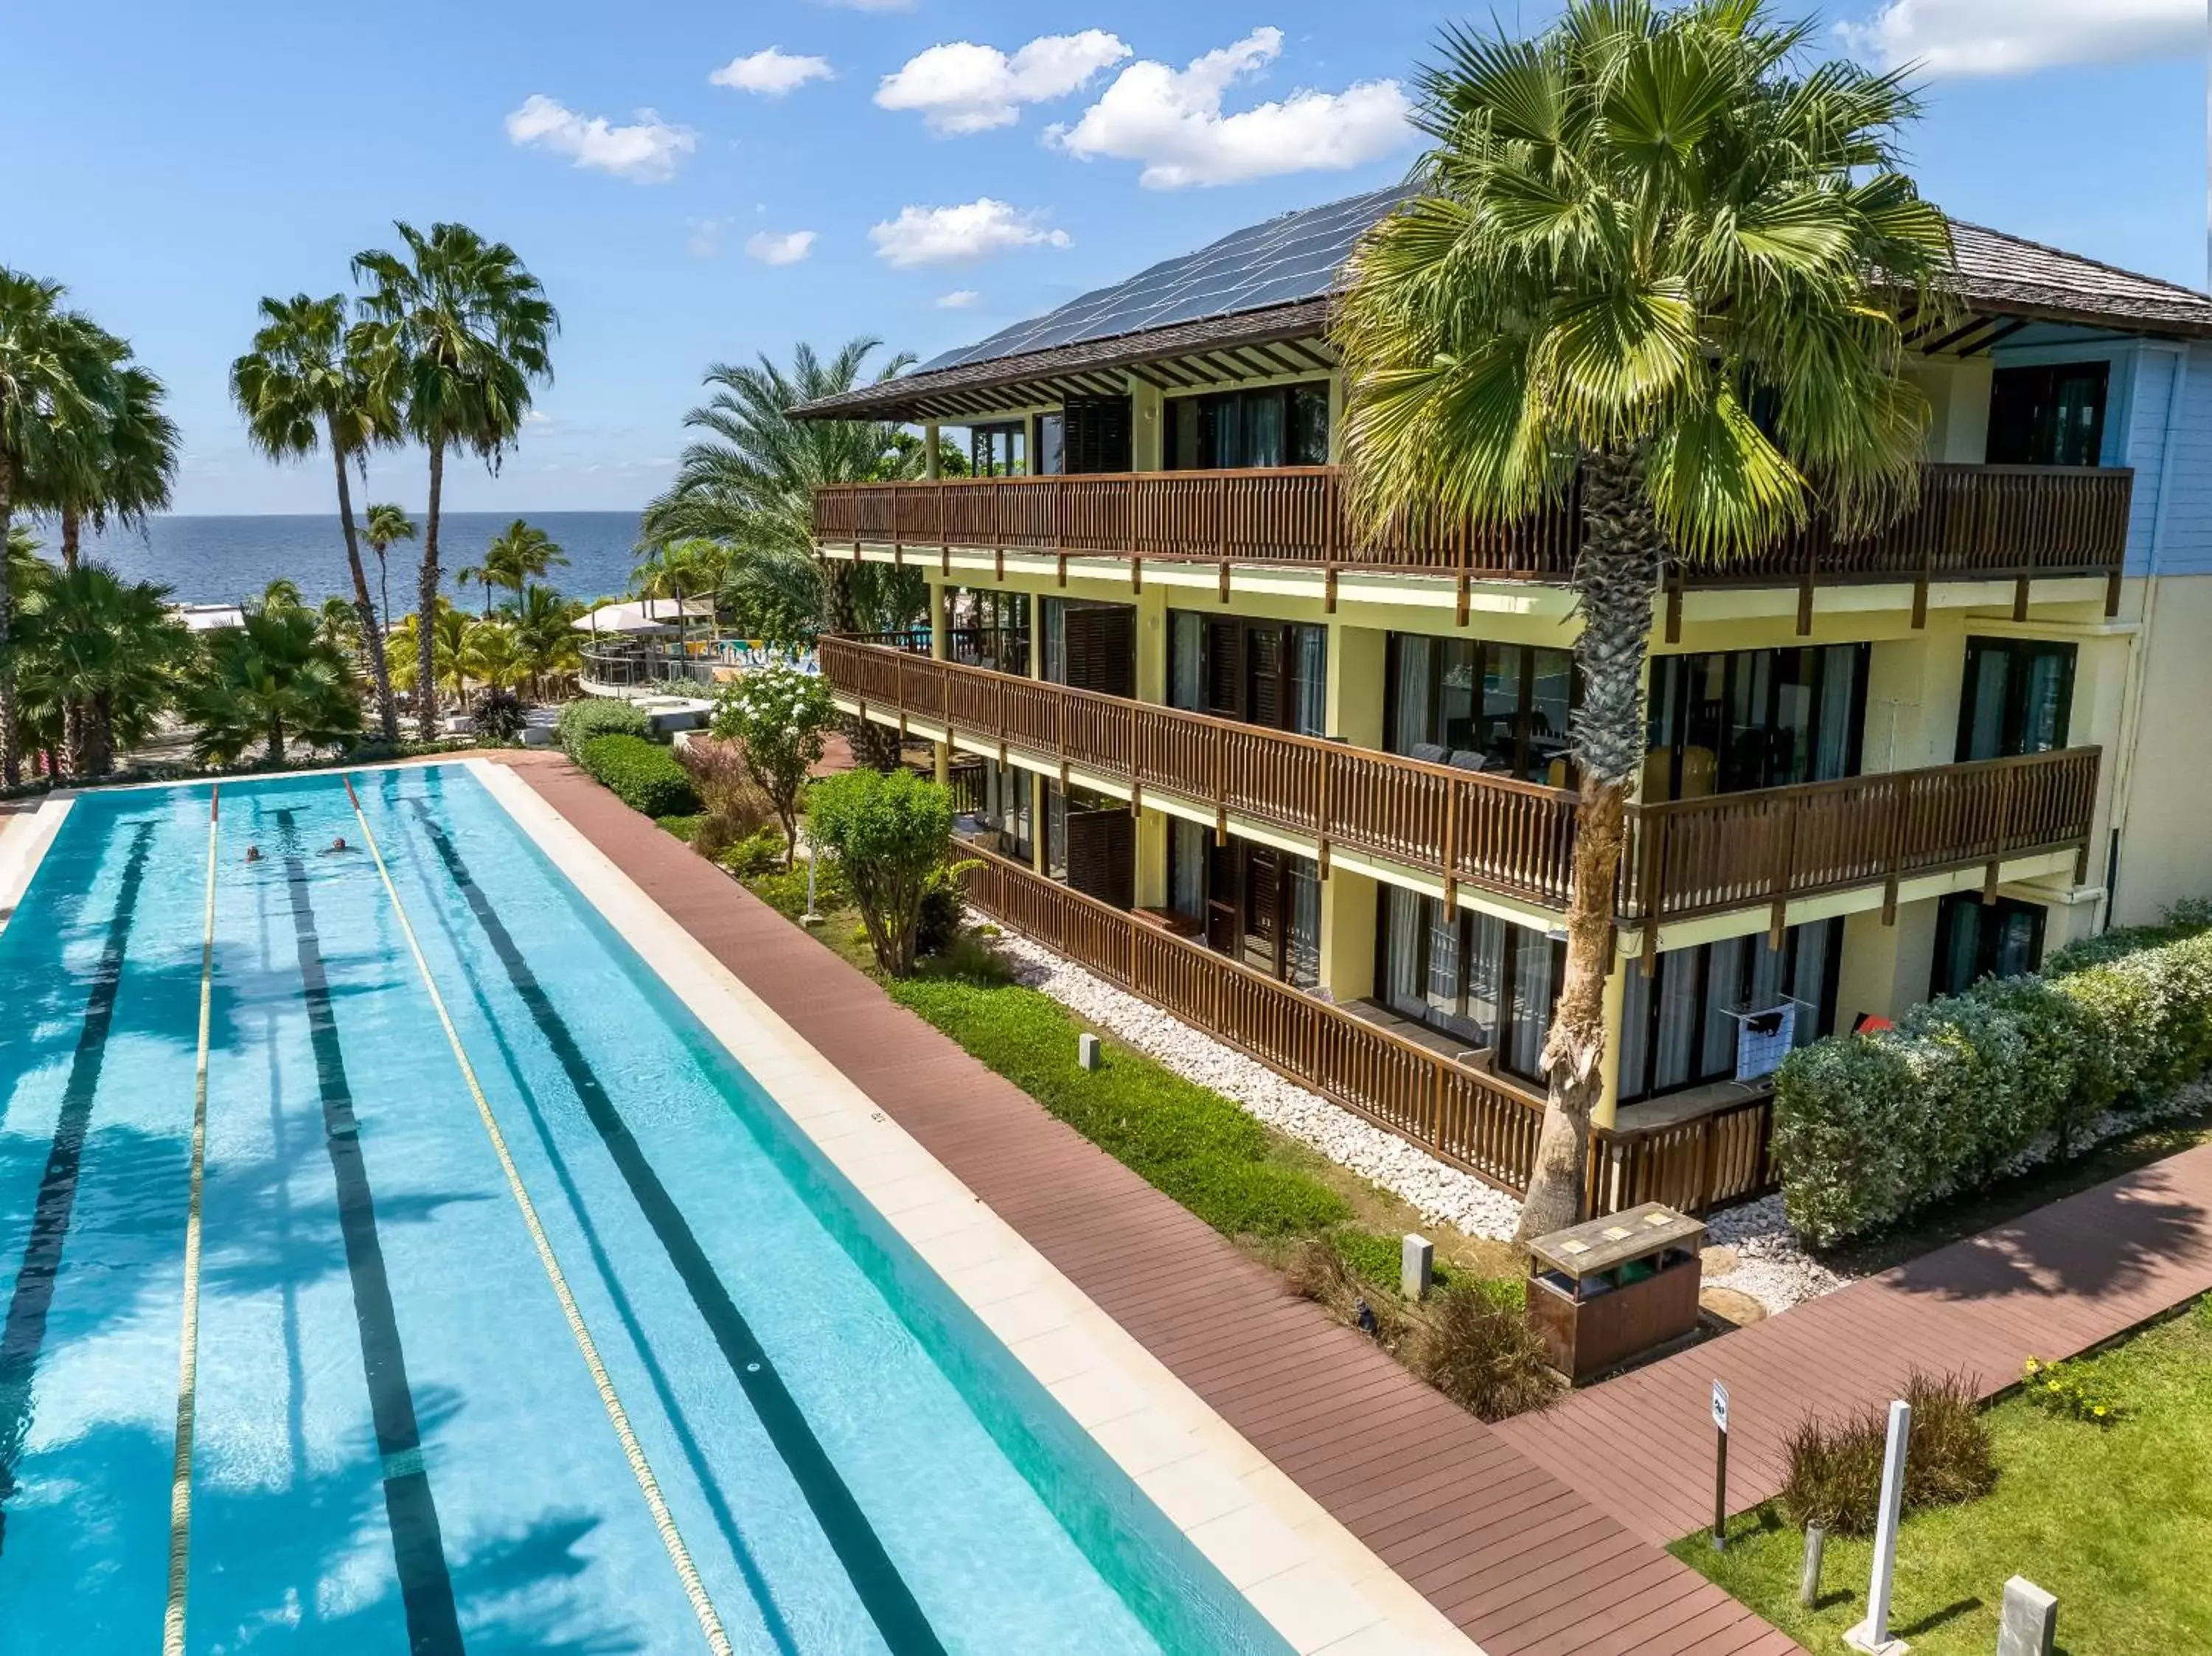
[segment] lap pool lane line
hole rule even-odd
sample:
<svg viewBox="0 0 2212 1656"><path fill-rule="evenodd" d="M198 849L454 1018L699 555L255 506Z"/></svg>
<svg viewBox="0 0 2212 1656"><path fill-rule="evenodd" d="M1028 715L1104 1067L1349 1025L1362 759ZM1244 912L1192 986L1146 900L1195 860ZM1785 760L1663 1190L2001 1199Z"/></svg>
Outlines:
<svg viewBox="0 0 2212 1656"><path fill-rule="evenodd" d="M189 1570L190 1526L197 1389L197 1358L212 1001L220 789L217 783L210 795L200 992L199 998L179 1352L179 1374L170 1510L171 1535L163 1639L163 1656L184 1656Z"/></svg>
<svg viewBox="0 0 2212 1656"><path fill-rule="evenodd" d="M276 816L285 846L284 866L337 1198L340 1230L349 1269L385 1499L411 1656L460 1656L464 1647L436 1506L422 1453L421 1440L392 1296L375 1220L374 1207L304 864L299 854L294 812L280 809Z"/></svg>
<svg viewBox="0 0 2212 1656"><path fill-rule="evenodd" d="M80 1034L59 1111L50 1153L37 1194L33 1221L0 1338L0 1546L5 1546L5 1501L15 1490L14 1472L29 1429L33 1387L74 1208L83 1156L125 955L154 829L150 823L136 828L100 957L92 979Z"/></svg>
<svg viewBox="0 0 2212 1656"><path fill-rule="evenodd" d="M709 1649L717 1656L734 1656L733 1647L714 1606L572 1293L456 1029L349 778L343 778L345 789L394 914L538 1255L606 1411Z"/></svg>
<svg viewBox="0 0 2212 1656"><path fill-rule="evenodd" d="M457 849L416 801L417 817L556 1060L677 1272L881 1635L896 1656L944 1656L943 1646L864 1513L583 1052Z"/></svg>

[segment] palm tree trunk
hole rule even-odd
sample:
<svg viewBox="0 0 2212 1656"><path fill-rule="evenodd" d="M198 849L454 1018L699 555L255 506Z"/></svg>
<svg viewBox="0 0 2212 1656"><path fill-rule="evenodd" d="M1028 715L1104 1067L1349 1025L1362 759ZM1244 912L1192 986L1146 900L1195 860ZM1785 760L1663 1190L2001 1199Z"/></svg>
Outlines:
<svg viewBox="0 0 2212 1656"><path fill-rule="evenodd" d="M282 766L285 756L285 734L282 719L272 718L269 723L266 757L270 766Z"/></svg>
<svg viewBox="0 0 2212 1656"><path fill-rule="evenodd" d="M64 726L63 748L71 775L80 777L91 773L86 767L90 759L86 747L85 710L82 700L73 695L64 700L63 711ZM65 505L61 513L61 550L64 572L74 572L78 567L81 545L82 513L75 505Z"/></svg>
<svg viewBox="0 0 2212 1656"><path fill-rule="evenodd" d="M385 640L381 629L380 616L369 595L351 501L345 454L340 447L335 416L330 422L329 435L335 464L340 511L356 610L378 698L381 731L386 742L397 743L399 735L397 708L391 683Z"/></svg>
<svg viewBox="0 0 2212 1656"><path fill-rule="evenodd" d="M105 776L112 770L114 762L113 705L112 690L99 691L85 710L86 741L88 767L86 773L94 777Z"/></svg>
<svg viewBox="0 0 2212 1656"><path fill-rule="evenodd" d="M379 589L380 613L388 624L390 615L388 591L388 561L386 549L380 546L372 547L379 561ZM392 707L392 733L395 739L397 733L396 704L387 701ZM387 666L384 692L389 699L389 674Z"/></svg>
<svg viewBox="0 0 2212 1656"><path fill-rule="evenodd" d="M11 515L14 473L12 460L0 452L0 786L15 787L21 779L15 717L15 688L13 662L8 647L13 619L13 594L6 546Z"/></svg>
<svg viewBox="0 0 2212 1656"><path fill-rule="evenodd" d="M1549 1080L1546 1113L1517 1235L1522 1242L1571 1225L1582 1216L1592 1115L1604 1092L1607 1057L1604 1006L1607 977L1616 968L1614 893L1625 840L1626 805L1646 745L1643 677L1664 541L1643 488L1638 457L1629 452L1585 454L1582 470L1583 542L1575 577L1583 628L1574 647L1583 696L1572 721L1573 755L1580 773L1565 969L1544 1052Z"/></svg>
<svg viewBox="0 0 2212 1656"><path fill-rule="evenodd" d="M445 444L442 439L434 439L429 446L429 491L418 589L418 633L417 692L420 701L418 728L419 738L426 742L436 739L438 694L434 656L434 625L440 583L439 550Z"/></svg>

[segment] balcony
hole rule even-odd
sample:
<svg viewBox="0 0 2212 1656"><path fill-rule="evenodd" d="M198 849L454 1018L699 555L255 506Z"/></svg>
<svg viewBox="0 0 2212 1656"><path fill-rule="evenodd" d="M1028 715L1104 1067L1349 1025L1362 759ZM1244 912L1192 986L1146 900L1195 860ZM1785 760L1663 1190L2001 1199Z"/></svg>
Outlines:
<svg viewBox="0 0 2212 1656"><path fill-rule="evenodd" d="M1333 467L949 480L825 487L814 496L815 537L824 545L983 550L1417 573L1468 579L1562 581L1571 576L1579 542L1581 517L1571 504L1500 528L1443 523L1360 539L1349 533L1339 470ZM2124 549L2133 474L2128 470L1930 464L1923 468L1921 499L1913 512L1877 535L1846 543L1820 520L1751 561L1684 573L1685 585L1796 585L1865 581L2014 580L2089 576L2116 581Z"/></svg>
<svg viewBox="0 0 2212 1656"><path fill-rule="evenodd" d="M840 698L876 718L920 722L1042 770L1068 767L1226 824L1233 817L1313 842L1324 860L1333 846L1455 886L1463 883L1545 910L1563 910L1571 886L1575 795L1559 790L933 659L893 647L824 638L819 660ZM1878 885L1893 900L1899 883L1952 870L1983 869L1988 884L2003 863L2087 846L2100 753L2086 747L2021 757L1861 775L1832 781L1632 806L1615 907L1623 923L1669 922L1765 907L1779 918L1791 901Z"/></svg>

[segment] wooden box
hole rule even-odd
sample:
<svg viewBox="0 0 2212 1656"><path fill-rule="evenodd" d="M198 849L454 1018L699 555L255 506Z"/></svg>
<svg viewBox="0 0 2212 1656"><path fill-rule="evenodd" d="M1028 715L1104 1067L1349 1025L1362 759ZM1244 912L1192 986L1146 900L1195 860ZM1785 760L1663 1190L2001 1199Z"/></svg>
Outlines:
<svg viewBox="0 0 2212 1656"><path fill-rule="evenodd" d="M1543 1340L1553 1366L1577 1384L1692 1331L1698 1322L1704 1224L1654 1202L1553 1234L1532 1242L1526 1317Z"/></svg>

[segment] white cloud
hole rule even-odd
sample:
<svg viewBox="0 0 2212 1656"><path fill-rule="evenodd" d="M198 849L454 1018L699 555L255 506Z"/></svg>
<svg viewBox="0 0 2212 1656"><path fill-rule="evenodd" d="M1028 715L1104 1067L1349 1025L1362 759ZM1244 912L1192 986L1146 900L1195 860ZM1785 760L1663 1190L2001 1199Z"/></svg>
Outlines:
<svg viewBox="0 0 2212 1656"><path fill-rule="evenodd" d="M799 230L785 233L763 231L751 235L744 244L747 255L757 261L774 266L789 265L803 261L809 256L817 236L813 230Z"/></svg>
<svg viewBox="0 0 2212 1656"><path fill-rule="evenodd" d="M1072 240L1064 230L1042 227L1037 214L1024 214L1006 203L986 197L969 203L947 207L904 206L896 219L875 225L868 233L880 256L896 269L964 264L1024 247L1041 246L1066 247Z"/></svg>
<svg viewBox="0 0 2212 1656"><path fill-rule="evenodd" d="M812 80L830 78L834 73L828 60L823 57L788 54L774 46L735 59L710 73L710 83L738 90L780 97Z"/></svg>
<svg viewBox="0 0 2212 1656"><path fill-rule="evenodd" d="M720 252L723 235L732 221L726 218L709 217L702 219L690 219L686 221L689 230L686 245L688 252L694 258L712 258Z"/></svg>
<svg viewBox="0 0 2212 1656"><path fill-rule="evenodd" d="M974 307L981 298L980 292L973 289L957 289L941 295L935 302L937 307L949 309L967 309Z"/></svg>
<svg viewBox="0 0 2212 1656"><path fill-rule="evenodd" d="M543 148L570 157L575 166L605 172L642 183L662 182L672 177L680 161L695 151L698 137L691 130L663 123L652 110L639 110L635 125L614 125L603 117L584 117L543 94L533 94L505 118L505 128L514 144Z"/></svg>
<svg viewBox="0 0 2212 1656"><path fill-rule="evenodd" d="M1916 63L1935 76L2014 75L2063 64L2121 62L2197 54L2204 50L2207 16L2203 0L1891 0L1866 21L1838 23L1838 30L1852 50L1889 68Z"/></svg>
<svg viewBox="0 0 2212 1656"><path fill-rule="evenodd" d="M552 423L552 417L543 410L532 408L525 413L522 422L526 425L541 425Z"/></svg>
<svg viewBox="0 0 2212 1656"><path fill-rule="evenodd" d="M1060 99L1081 88L1098 72L1132 56L1130 47L1113 34L1092 28L1075 34L1039 37L1009 55L996 48L963 41L932 46L882 80L874 101L884 109L921 111L931 130L944 135L974 133L1014 124L1020 106Z"/></svg>
<svg viewBox="0 0 2212 1656"><path fill-rule="evenodd" d="M1222 96L1232 84L1271 64L1282 52L1283 32L1269 26L1194 60L1181 71L1147 59L1127 66L1073 127L1054 128L1048 137L1080 158L1106 156L1143 162L1142 185L1162 189L1230 183L1306 170L1342 170L1379 159L1401 146L1410 135L1408 101L1395 80L1356 82L1340 94L1300 89L1284 100L1224 117Z"/></svg>

